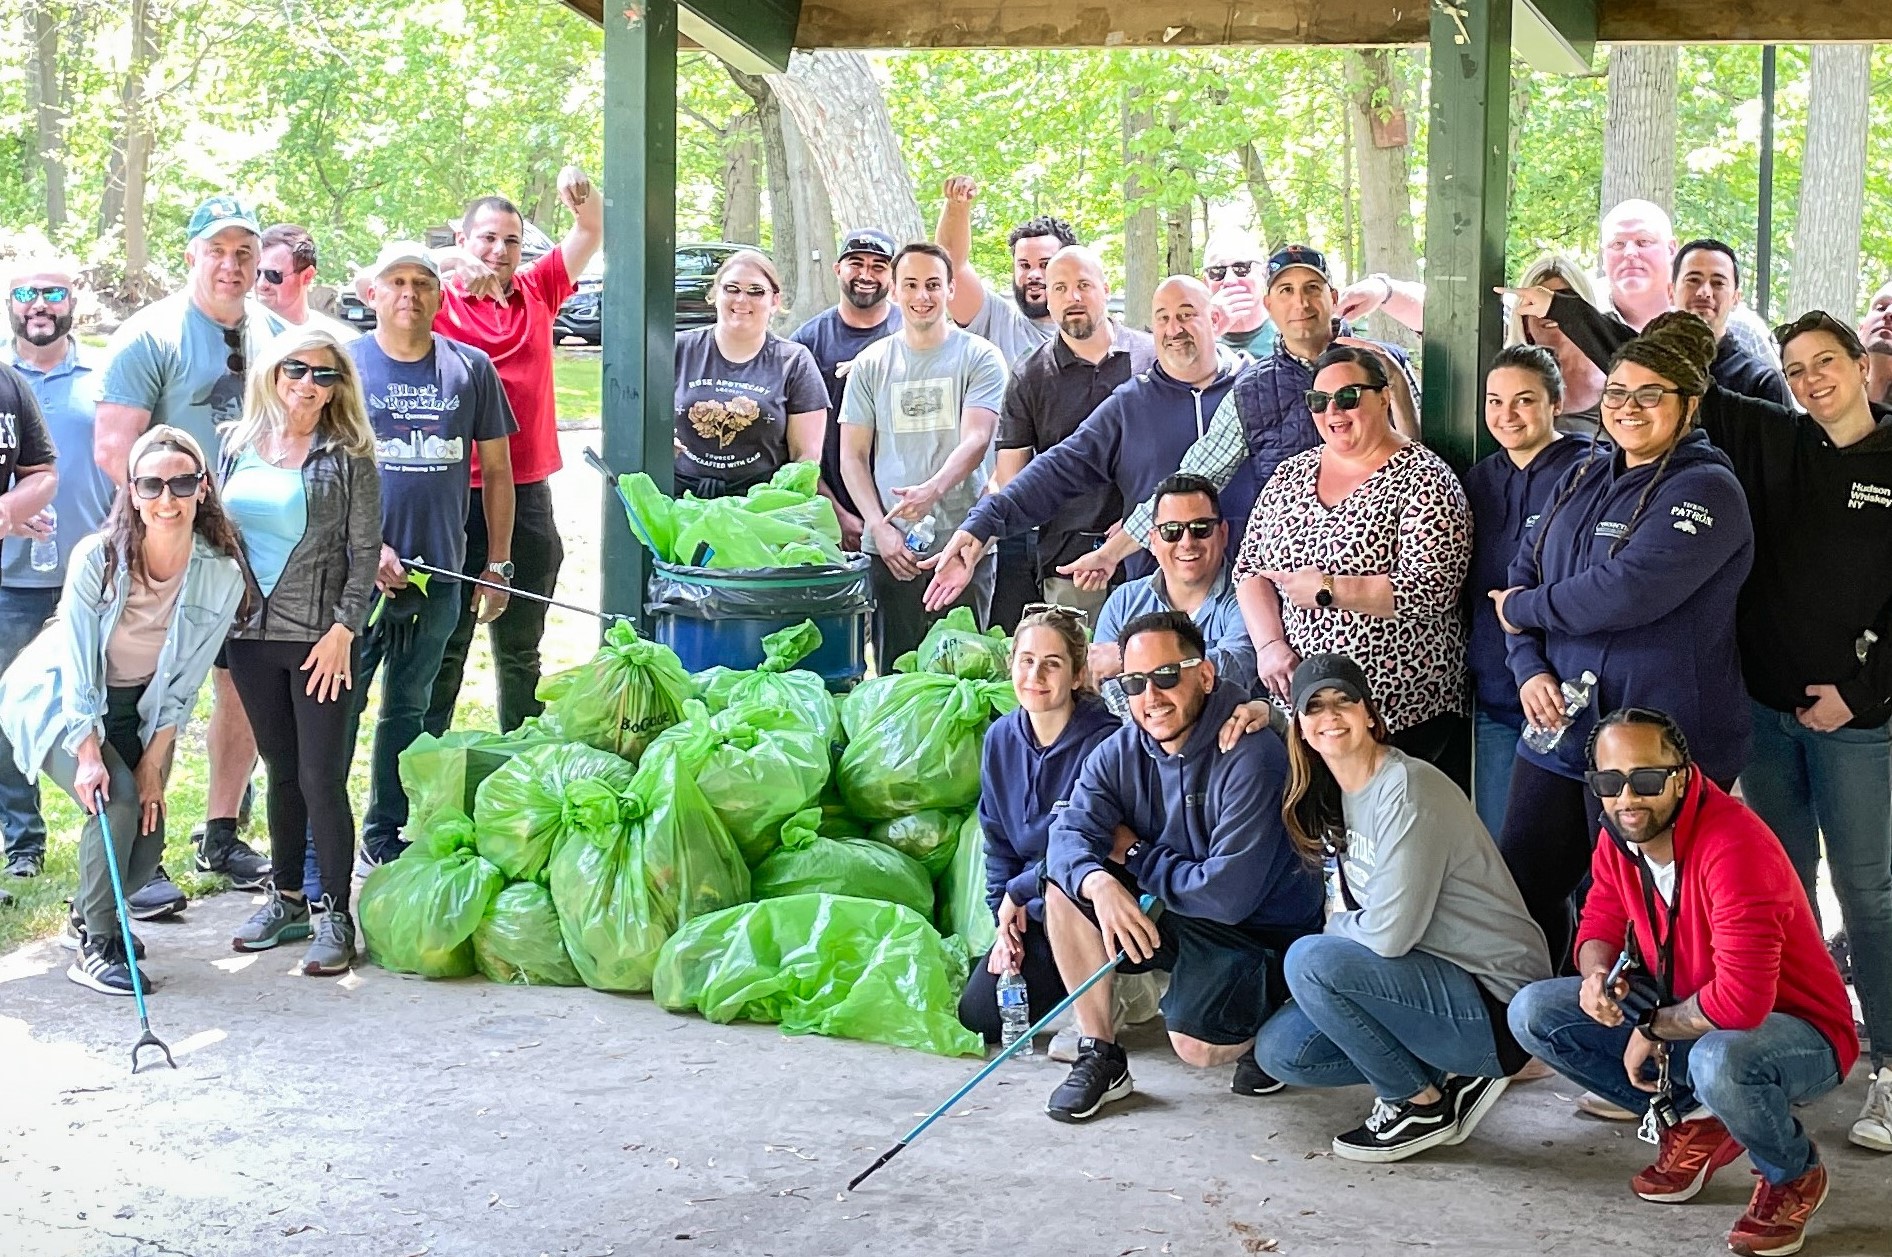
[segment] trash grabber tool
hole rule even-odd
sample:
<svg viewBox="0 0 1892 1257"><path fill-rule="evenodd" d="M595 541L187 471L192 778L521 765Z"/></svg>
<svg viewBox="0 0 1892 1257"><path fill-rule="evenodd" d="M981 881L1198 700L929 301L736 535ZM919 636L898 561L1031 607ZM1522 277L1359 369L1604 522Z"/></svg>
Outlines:
<svg viewBox="0 0 1892 1257"><path fill-rule="evenodd" d="M139 1071L139 1054L145 1047L155 1047L162 1052L165 1060L173 1069L177 1068L169 1047L154 1034L150 1028L142 981L129 924L129 914L124 893L104 798L98 795L94 800L112 886L124 952L129 969L142 1034L131 1050L133 1074Z"/></svg>

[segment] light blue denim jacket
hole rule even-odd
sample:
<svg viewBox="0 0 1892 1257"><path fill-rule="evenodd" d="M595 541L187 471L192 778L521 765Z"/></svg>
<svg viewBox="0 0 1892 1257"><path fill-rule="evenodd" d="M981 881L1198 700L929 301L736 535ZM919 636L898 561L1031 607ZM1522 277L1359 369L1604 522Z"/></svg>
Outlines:
<svg viewBox="0 0 1892 1257"><path fill-rule="evenodd" d="M19 655L0 679L0 727L12 744L17 768L30 779L37 774L56 745L74 755L89 734L104 742L106 647L127 602L131 578L126 564L118 564L111 599L101 607L105 537L101 532L85 538L73 551L57 615ZM183 732L204 679L226 637L244 591L244 577L236 559L219 553L197 537L153 676L138 704L141 741L148 745L158 730L172 726Z"/></svg>

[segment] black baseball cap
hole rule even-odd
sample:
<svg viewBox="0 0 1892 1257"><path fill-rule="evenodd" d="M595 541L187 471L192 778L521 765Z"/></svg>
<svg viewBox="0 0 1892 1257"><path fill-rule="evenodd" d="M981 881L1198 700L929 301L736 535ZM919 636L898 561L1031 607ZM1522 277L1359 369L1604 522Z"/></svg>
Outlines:
<svg viewBox="0 0 1892 1257"><path fill-rule="evenodd" d="M1271 284L1278 275L1284 271L1296 267L1302 267L1315 271L1332 286L1333 279L1323 252L1304 245L1291 244L1279 249L1269 257L1266 269L1266 282Z"/></svg>
<svg viewBox="0 0 1892 1257"><path fill-rule="evenodd" d="M1363 671L1349 656L1333 653L1322 653L1307 656L1293 672L1290 687L1294 712L1305 715L1309 701L1322 689L1336 689L1357 701L1365 701L1369 693L1369 683Z"/></svg>
<svg viewBox="0 0 1892 1257"><path fill-rule="evenodd" d="M890 260L895 256L896 244L890 234L875 228L863 228L849 232L843 239L837 255L837 259L845 258L851 254L861 254L875 256Z"/></svg>

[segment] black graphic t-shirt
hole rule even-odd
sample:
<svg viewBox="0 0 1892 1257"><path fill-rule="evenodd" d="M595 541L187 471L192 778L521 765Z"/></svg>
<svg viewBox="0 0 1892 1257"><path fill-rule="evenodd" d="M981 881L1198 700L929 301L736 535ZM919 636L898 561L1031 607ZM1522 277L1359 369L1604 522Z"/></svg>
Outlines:
<svg viewBox="0 0 1892 1257"><path fill-rule="evenodd" d="M786 426L788 415L827 409L828 393L812 355L801 345L769 333L761 351L747 362L731 362L720 353L712 326L677 335L675 357L676 438L680 446L674 468L679 489L699 490L706 482L718 482L720 492L741 492L770 478L788 460Z"/></svg>

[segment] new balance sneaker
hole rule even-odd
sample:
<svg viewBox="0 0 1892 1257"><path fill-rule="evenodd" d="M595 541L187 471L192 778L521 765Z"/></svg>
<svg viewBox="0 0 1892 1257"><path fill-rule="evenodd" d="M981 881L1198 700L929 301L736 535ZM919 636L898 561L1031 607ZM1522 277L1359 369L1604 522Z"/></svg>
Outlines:
<svg viewBox="0 0 1892 1257"><path fill-rule="evenodd" d="M1512 1079L1507 1077L1488 1077L1473 1075L1455 1075L1447 1079L1441 1088L1454 1115L1454 1130L1447 1142L1453 1145L1461 1144L1471 1135L1484 1116L1508 1087Z"/></svg>
<svg viewBox="0 0 1892 1257"><path fill-rule="evenodd" d="M1892 1152L1892 1064L1881 1067L1868 1078L1868 1087L1864 1105L1858 1118L1849 1130L1849 1140L1856 1145L1881 1152Z"/></svg>
<svg viewBox="0 0 1892 1257"><path fill-rule="evenodd" d="M327 976L348 972L356 957L353 920L350 912L336 907L331 897L325 896L313 928L313 941L302 962L301 971L305 976Z"/></svg>
<svg viewBox="0 0 1892 1257"><path fill-rule="evenodd" d="M258 951L272 948L280 944L309 938L312 932L309 906L305 900L290 900L283 897L273 886L269 884L264 902L237 930L233 938L233 949L240 952Z"/></svg>
<svg viewBox="0 0 1892 1257"><path fill-rule="evenodd" d="M1718 1118L1707 1116L1681 1122L1660 1134L1656 1161L1632 1177L1632 1190L1643 1199L1659 1203L1680 1203L1690 1200L1700 1192L1715 1172L1741 1155L1744 1150Z"/></svg>
<svg viewBox="0 0 1892 1257"><path fill-rule="evenodd" d="M1089 1120L1105 1105L1128 1097L1133 1091L1133 1081L1128 1069L1127 1055L1120 1045L1082 1036L1079 1041L1079 1056L1066 1079L1056 1088L1047 1102L1046 1113L1055 1120L1068 1123L1077 1123Z"/></svg>
<svg viewBox="0 0 1892 1257"><path fill-rule="evenodd" d="M1729 1250L1744 1257L1782 1257L1799 1252L1804 1244L1806 1227L1813 1213L1825 1202L1829 1186L1825 1166L1817 1163L1797 1178L1777 1186L1759 1178L1747 1209L1728 1235Z"/></svg>
<svg viewBox="0 0 1892 1257"><path fill-rule="evenodd" d="M1275 1078L1260 1067L1251 1051L1237 1060L1232 1078L1231 1089L1234 1094L1246 1096L1266 1096L1283 1090L1286 1084Z"/></svg>
<svg viewBox="0 0 1892 1257"><path fill-rule="evenodd" d="M43 871L43 860L40 855L29 853L19 853L8 859L4 871L6 876L22 879L37 877Z"/></svg>
<svg viewBox="0 0 1892 1257"><path fill-rule="evenodd" d="M261 890L272 877L272 864L237 837L237 821L233 818L210 819L192 831L192 839L196 848L195 865L198 871L221 874L228 878L236 890Z"/></svg>
<svg viewBox="0 0 1892 1257"><path fill-rule="evenodd" d="M134 993L130 964L125 957L122 941L117 939L102 939L87 942L67 971L68 978L77 984L107 995L128 996ZM150 990L150 982L140 973L145 989Z"/></svg>
<svg viewBox="0 0 1892 1257"><path fill-rule="evenodd" d="M147 921L168 918L184 910L189 901L178 886L170 879L161 865L151 880L127 896L126 901L129 912L134 919Z"/></svg>
<svg viewBox="0 0 1892 1257"><path fill-rule="evenodd" d="M1438 1101L1423 1105L1408 1100L1395 1103L1376 1097L1372 1111L1361 1126L1335 1137L1332 1147L1335 1155L1348 1160L1373 1163L1385 1163L1403 1160L1427 1149L1450 1141L1458 1126L1451 1097L1443 1094Z"/></svg>

